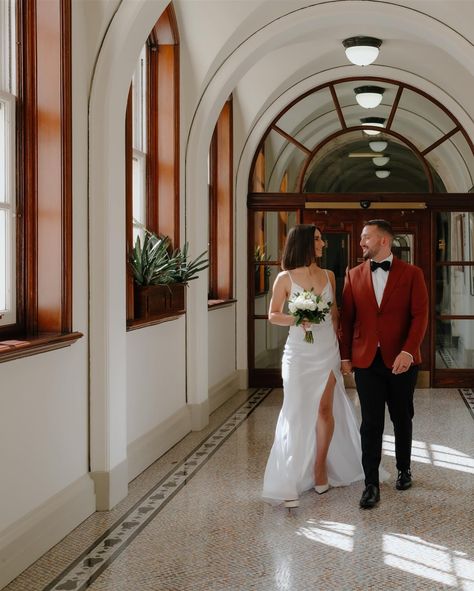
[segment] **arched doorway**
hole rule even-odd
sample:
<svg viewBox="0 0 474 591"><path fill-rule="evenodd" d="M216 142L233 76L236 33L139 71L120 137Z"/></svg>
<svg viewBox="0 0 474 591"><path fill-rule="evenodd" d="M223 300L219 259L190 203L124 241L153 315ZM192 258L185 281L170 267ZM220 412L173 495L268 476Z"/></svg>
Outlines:
<svg viewBox="0 0 474 591"><path fill-rule="evenodd" d="M254 159L248 193L249 225L248 261L249 265L249 380L251 385L276 385L280 383L280 360L287 329L268 325L266 319L273 280L280 269L281 252L288 229L295 223L316 223L321 226L329 245L322 264L336 271L339 296L346 267L358 264L360 255L358 243L361 229L365 220L382 217L391 221L397 234L396 245L398 255L423 269L430 294L430 326L423 345L422 385L468 386L474 378L474 276L474 204L472 200L474 153L472 141L454 116L438 102L415 88L392 80L369 77L344 79L320 86L299 97L278 114L266 131ZM369 118L354 98L354 88L376 84L383 90L383 101L372 111L378 116Z"/></svg>

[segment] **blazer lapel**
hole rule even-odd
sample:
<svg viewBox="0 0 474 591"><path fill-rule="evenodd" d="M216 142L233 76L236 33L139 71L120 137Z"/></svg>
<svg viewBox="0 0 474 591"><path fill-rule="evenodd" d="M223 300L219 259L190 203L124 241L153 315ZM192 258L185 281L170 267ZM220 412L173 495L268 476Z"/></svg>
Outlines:
<svg viewBox="0 0 474 591"><path fill-rule="evenodd" d="M373 284L372 275L370 268L370 262L371 261L367 260L364 265L363 272L363 281L366 286L368 294L371 294L371 298L374 306L377 310L379 307L377 301Z"/></svg>
<svg viewBox="0 0 474 591"><path fill-rule="evenodd" d="M386 304L390 297L393 292L394 288L403 274L403 265L400 265L398 260L395 256L393 259L391 268L389 272L387 282L384 291L380 307L381 308Z"/></svg>

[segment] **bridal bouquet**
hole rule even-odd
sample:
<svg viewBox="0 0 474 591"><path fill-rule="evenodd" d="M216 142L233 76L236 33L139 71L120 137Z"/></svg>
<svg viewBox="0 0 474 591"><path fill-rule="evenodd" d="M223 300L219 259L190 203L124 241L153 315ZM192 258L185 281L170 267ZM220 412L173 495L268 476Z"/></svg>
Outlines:
<svg viewBox="0 0 474 591"><path fill-rule="evenodd" d="M298 326L305 320L317 325L322 322L330 310L331 302L326 302L321 295L314 294L313 290L309 291L305 290L301 293L295 293L293 297L289 299L288 306L290 314L296 318L296 326ZM312 343L314 342L313 334L311 330L305 330L305 334L304 338L305 342Z"/></svg>

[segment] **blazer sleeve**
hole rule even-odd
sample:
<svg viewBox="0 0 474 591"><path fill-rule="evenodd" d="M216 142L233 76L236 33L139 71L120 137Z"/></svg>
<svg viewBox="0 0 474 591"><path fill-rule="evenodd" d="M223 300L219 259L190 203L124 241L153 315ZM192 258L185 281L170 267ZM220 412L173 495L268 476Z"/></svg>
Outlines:
<svg viewBox="0 0 474 591"><path fill-rule="evenodd" d="M352 347L353 331L355 315L355 309L351 278L349 270L346 271L345 281L342 295L341 314L341 329L339 335L340 352L342 360L352 360Z"/></svg>
<svg viewBox="0 0 474 591"><path fill-rule="evenodd" d="M419 267L414 267L414 276L413 278L410 305L411 323L407 337L401 349L415 356L420 347L426 331L428 323L428 312L429 308L428 301L428 294L422 271Z"/></svg>

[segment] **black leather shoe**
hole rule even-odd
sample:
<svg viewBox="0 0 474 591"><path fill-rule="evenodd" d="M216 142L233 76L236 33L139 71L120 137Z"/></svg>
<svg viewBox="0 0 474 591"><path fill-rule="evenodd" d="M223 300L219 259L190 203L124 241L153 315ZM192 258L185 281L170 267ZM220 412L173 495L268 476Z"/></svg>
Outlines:
<svg viewBox="0 0 474 591"><path fill-rule="evenodd" d="M402 470L398 472L398 477L396 483L396 489L399 490L406 490L412 486L412 479L411 472L408 468L407 470Z"/></svg>
<svg viewBox="0 0 474 591"><path fill-rule="evenodd" d="M380 492L379 487L373 484L368 484L365 489L360 500L360 507L364 509L370 509L374 507L380 500Z"/></svg>

